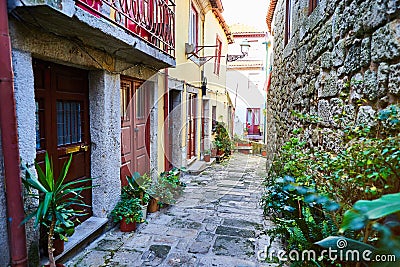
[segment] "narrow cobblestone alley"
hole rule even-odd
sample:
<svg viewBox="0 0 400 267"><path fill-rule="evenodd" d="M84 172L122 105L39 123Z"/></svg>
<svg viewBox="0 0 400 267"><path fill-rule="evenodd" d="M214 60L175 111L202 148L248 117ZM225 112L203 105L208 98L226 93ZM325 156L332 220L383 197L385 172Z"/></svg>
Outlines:
<svg viewBox="0 0 400 267"><path fill-rule="evenodd" d="M261 157L236 154L229 161L214 165L198 176L186 175L183 180L187 183L185 192L176 205L171 206L149 216L148 223L140 225L134 233L121 233L118 228L112 229L67 263L67 266L233 266L272 266L268 264L261 264L257 259L257 251L264 250L264 246L268 244L268 238L262 231L269 227L269 222L263 219L262 212L259 202L262 190L261 184L265 173L265 159Z"/></svg>

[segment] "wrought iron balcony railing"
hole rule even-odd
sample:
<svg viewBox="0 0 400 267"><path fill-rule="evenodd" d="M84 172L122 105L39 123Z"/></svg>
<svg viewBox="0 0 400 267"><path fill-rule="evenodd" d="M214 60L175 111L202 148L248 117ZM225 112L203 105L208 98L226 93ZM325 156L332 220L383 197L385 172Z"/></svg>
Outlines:
<svg viewBox="0 0 400 267"><path fill-rule="evenodd" d="M144 40L170 56L175 57L175 5L174 0L76 0L76 5L81 8L98 17L102 17L121 27Z"/></svg>

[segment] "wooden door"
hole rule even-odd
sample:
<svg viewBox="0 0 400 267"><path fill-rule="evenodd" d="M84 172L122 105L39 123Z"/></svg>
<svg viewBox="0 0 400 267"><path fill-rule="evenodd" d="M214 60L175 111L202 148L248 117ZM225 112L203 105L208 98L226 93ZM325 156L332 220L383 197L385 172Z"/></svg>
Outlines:
<svg viewBox="0 0 400 267"><path fill-rule="evenodd" d="M196 94L190 93L188 93L188 120L187 129L188 141L187 158L190 159L196 155L195 153L196 141L196 116L195 118L196 112Z"/></svg>
<svg viewBox="0 0 400 267"><path fill-rule="evenodd" d="M65 181L67 182L82 178L86 178L90 177L90 148L88 98L88 71L37 60L33 61L36 112L36 160L43 169L44 163L44 157L46 150L53 161L55 178L58 177L63 165L69 158L71 154L73 158L67 177ZM83 200L88 206L92 206L92 191L88 189L82 192ZM92 216L92 209L88 207L84 210L86 215L78 218L81 222ZM77 186L91 186L91 181L84 184L80 184ZM82 210L83 206L78 208Z"/></svg>
<svg viewBox="0 0 400 267"><path fill-rule="evenodd" d="M248 108L247 111L247 120L248 134L251 135L260 135L260 127L259 129L260 123L260 108Z"/></svg>
<svg viewBox="0 0 400 267"><path fill-rule="evenodd" d="M147 86L141 81L135 80L128 78L121 78L121 135L121 172L120 172L122 184L126 184L125 176L131 176L133 172L138 172L142 175L145 173L149 173L150 169L149 146L150 142L149 129L150 125L149 120L149 98Z"/></svg>

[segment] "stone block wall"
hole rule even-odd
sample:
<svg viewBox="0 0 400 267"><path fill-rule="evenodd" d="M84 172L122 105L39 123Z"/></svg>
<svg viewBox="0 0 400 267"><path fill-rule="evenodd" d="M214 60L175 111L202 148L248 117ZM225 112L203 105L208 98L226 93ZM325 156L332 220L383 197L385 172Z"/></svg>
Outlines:
<svg viewBox="0 0 400 267"><path fill-rule="evenodd" d="M320 0L315 10L309 16L308 11L309 0L293 0L292 34L288 44L284 45L286 0L278 0L275 12L273 25L274 39L273 71L270 91L268 93L268 124L267 128L268 156L267 168L283 143L288 139L293 128L303 126L310 145L322 145L334 151L340 148L338 136L342 125L338 125L334 120L335 115L344 113L346 124L359 123L368 123L377 111L393 103L399 103L400 87L400 1L396 0L344 0ZM318 116L323 120L317 125L303 125L291 115L292 110L305 114Z"/></svg>

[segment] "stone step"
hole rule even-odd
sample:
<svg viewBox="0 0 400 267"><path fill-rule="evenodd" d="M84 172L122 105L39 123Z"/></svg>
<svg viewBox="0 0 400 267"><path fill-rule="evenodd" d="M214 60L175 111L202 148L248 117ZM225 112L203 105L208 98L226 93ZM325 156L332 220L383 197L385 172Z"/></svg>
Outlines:
<svg viewBox="0 0 400 267"><path fill-rule="evenodd" d="M75 228L74 234L70 237L68 237L68 241L64 243L64 249L63 253L55 257L55 260L59 263L66 261L77 253L102 234L105 230L108 220L107 218L90 217ZM48 258L41 259L41 266L48 263Z"/></svg>
<svg viewBox="0 0 400 267"><path fill-rule="evenodd" d="M190 165L190 166L187 170L189 174L191 174L196 175L200 173L206 169L207 165L205 161L197 161Z"/></svg>

